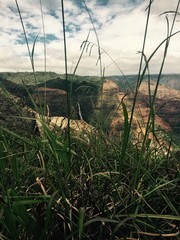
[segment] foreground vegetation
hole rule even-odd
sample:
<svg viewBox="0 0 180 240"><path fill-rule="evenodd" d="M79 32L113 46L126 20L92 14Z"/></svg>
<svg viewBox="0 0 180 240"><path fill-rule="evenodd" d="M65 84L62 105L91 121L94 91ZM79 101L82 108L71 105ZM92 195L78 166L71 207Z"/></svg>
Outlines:
<svg viewBox="0 0 180 240"><path fill-rule="evenodd" d="M150 74L148 70L148 65L155 52L147 60L144 56L144 45L142 49L142 57L135 89L131 113L128 113L126 105L122 99L121 104L124 116L123 129L117 140L110 139L103 129L103 114L97 118L98 131L83 135L75 135L68 125L68 131L52 132L42 117L41 122L44 133L35 135L30 132L26 135L20 134L7 128L0 127L0 175L1 179L0 186L0 239L36 239L40 240L61 239L101 239L105 240L124 239L179 239L180 208L179 204L180 180L179 152L173 150L169 144L166 152L157 145L152 143L153 139L149 139L149 132L155 132L155 116L154 107L160 79L173 29L173 25L167 37L160 45L165 44L164 56L153 95L149 94L149 114L143 139L140 139L138 143L134 144L132 136L132 124L139 88L146 74L150 82ZM71 114L71 98L67 95L68 112L69 121ZM150 1L146 26L148 27L149 13L152 2ZM67 84L67 92L71 95L71 87ZM100 80L102 87L104 77L102 73ZM66 73L65 78L68 83L69 75ZM37 111L39 107L32 101ZM177 9L173 16L176 20ZM12 104L18 108L15 100ZM29 56L33 62L33 55ZM143 61L146 63L143 68ZM20 19L22 19L19 9ZM146 41L146 31L144 41ZM35 73L33 68L34 77Z"/></svg>
<svg viewBox="0 0 180 240"><path fill-rule="evenodd" d="M178 232L179 212L179 163L176 157L158 153L156 149L147 151L141 156L140 152L129 142L128 151L123 159L121 146L111 142L104 136L90 137L90 143L77 138L71 139L70 152L66 138L61 134L55 135L44 126L45 134L44 138L28 139L13 135L6 130L1 131L1 165L1 229L1 239L121 239L152 239L163 238L174 239Z"/></svg>

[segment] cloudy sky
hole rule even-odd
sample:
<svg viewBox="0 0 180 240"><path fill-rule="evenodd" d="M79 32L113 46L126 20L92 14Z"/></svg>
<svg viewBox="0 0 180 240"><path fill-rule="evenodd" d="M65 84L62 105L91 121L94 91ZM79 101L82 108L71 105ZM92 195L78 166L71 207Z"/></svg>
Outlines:
<svg viewBox="0 0 180 240"><path fill-rule="evenodd" d="M146 9L150 0L85 0L87 6L89 10L89 14L86 9L83 0L64 0L67 46L68 68L68 72L73 73L84 45L81 44L86 40L89 32L88 44L86 46L83 56L77 69L76 74L83 75L100 75L100 70L99 61L97 65L98 56L97 39L90 20L90 14L96 29L101 49L102 65L105 70L105 75L121 75L120 70L125 74L137 74L141 54L137 54L142 48L143 38L147 13ZM31 52L36 38L34 53L35 71L45 71L44 39L42 17L44 20L44 27L46 43L46 70L64 74L64 60L62 22L61 5L61 0L19 0L18 2L22 17ZM27 48L15 0L0 0L0 71L30 71L32 70ZM170 11L175 11L178 1L176 0L154 0L152 6L145 53L148 58L154 49L164 40L167 34L167 25L166 16L171 26L173 15ZM164 73L180 73L180 34L178 34L171 39L168 55L164 69ZM152 60L150 67L151 73L158 73L164 49L164 44L156 54ZM180 30L180 16L178 16L174 28L174 32ZM168 14L160 15L165 12L169 12ZM117 63L113 64L112 58ZM39 5L42 1L42 6ZM42 8L43 16L41 13Z"/></svg>

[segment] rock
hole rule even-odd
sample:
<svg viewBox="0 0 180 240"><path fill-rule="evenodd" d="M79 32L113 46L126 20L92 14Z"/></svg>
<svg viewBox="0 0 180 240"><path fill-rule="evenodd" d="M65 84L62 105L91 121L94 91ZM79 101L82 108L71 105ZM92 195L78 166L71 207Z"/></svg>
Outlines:
<svg viewBox="0 0 180 240"><path fill-rule="evenodd" d="M22 136L27 136L44 135L43 131L42 121L48 126L50 130L56 133L65 132L68 130L68 118L60 116L51 117L47 116L42 116L31 108L27 106L23 99L13 95L7 91L0 89L0 125L1 127L18 134ZM95 128L83 120L74 120L70 119L70 128L74 136L87 137L88 134L95 132ZM53 97L56 92L62 96L66 97L66 92L59 90L55 89L50 91ZM40 93L44 95L44 90Z"/></svg>
<svg viewBox="0 0 180 240"><path fill-rule="evenodd" d="M45 116L40 116L40 115L36 113L35 118L36 116L36 124L38 127L40 134L43 135L44 133L43 125L42 122L44 122L48 126L50 130L58 134L59 133L63 131L65 132L68 131L68 118L59 116L51 117ZM78 136L82 137L86 139L90 139L88 137L89 134L95 133L97 132L95 128L83 120L77 120L69 119L70 129L73 134L73 136Z"/></svg>
<svg viewBox="0 0 180 240"><path fill-rule="evenodd" d="M70 128L71 130L76 132L78 135L85 134L89 134L96 131L96 129L92 126L83 120L76 120L70 119ZM62 117L52 117L51 116L49 125L52 130L57 127L62 129L63 130L67 130L68 128L68 118Z"/></svg>
<svg viewBox="0 0 180 240"><path fill-rule="evenodd" d="M58 89L53 88L49 88L41 87L37 89L36 90L32 95L32 97L36 105L45 109L48 104L49 111L52 116L54 115L58 115L62 116L67 117L67 111L68 113L67 106L67 95L66 91Z"/></svg>

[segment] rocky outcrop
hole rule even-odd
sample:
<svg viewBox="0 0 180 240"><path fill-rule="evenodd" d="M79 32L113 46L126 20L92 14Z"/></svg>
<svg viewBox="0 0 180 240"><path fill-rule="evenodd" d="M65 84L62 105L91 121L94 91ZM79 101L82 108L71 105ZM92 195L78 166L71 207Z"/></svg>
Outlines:
<svg viewBox="0 0 180 240"><path fill-rule="evenodd" d="M43 121L48 128L52 131L56 133L65 132L68 130L68 118L60 116L51 117L47 116L42 116L32 109L33 108L28 107L22 99L9 93L8 91L0 89L0 125L1 129L7 129L12 132L19 134L23 136L27 136L41 135L43 134ZM76 120L70 119L69 121L70 129L75 137L76 136L87 137L88 134L95 133L95 128L83 120ZM62 91L57 89L57 93L61 95L67 95ZM54 96L55 90L49 90L52 94L52 96L57 97Z"/></svg>
<svg viewBox="0 0 180 240"><path fill-rule="evenodd" d="M36 125L42 137L43 135L44 137L44 129L43 124L44 124L53 132L57 134L61 132L67 132L68 130L68 125L69 125L71 133L71 136L78 136L83 138L84 139L88 140L91 133L92 134L96 134L97 132L97 131L94 127L83 120L77 120L69 119L65 117L57 116L54 117L42 116L36 113L35 115L36 121Z"/></svg>
<svg viewBox="0 0 180 240"><path fill-rule="evenodd" d="M53 88L49 88L41 87L39 88L37 88L32 95L33 101L34 99L35 104L42 108L46 109L46 106L48 106L50 114L53 116L56 115L67 117L67 95L66 91L58 89Z"/></svg>

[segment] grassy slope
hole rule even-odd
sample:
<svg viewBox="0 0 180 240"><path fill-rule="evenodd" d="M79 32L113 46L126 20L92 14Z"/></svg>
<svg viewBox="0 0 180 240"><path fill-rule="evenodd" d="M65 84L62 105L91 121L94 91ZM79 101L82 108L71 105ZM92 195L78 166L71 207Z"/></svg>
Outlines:
<svg viewBox="0 0 180 240"><path fill-rule="evenodd" d="M180 211L178 202L179 194L179 172L178 153L165 153L158 147L150 148L147 144L143 154L138 146L129 141L128 150L123 156L123 135L116 143L111 141L106 134L100 132L98 136L90 135L88 141L82 138L72 138L69 147L68 139L65 133L55 135L44 125L45 135L41 138L30 138L10 132L5 129L1 129L0 140L0 164L1 182L0 186L1 198L0 233L9 239L58 239L100 239L109 240L125 238L156 239L162 235L164 239L168 233L172 236L167 238L173 240L177 231L175 228L180 220L178 215ZM127 128L124 121L124 128Z"/></svg>
<svg viewBox="0 0 180 240"><path fill-rule="evenodd" d="M47 73L39 72L36 73L36 77L38 85L35 85L34 77L33 73L25 73L0 73L0 81L7 90L19 97L23 98L27 104L33 107L31 99L29 98L28 91L32 96L39 87L45 87L59 89L66 91L66 88L71 89L71 97L72 105L77 111L77 103L80 103L83 119L87 121L91 121L91 117L93 110L93 104L96 105L99 89L99 77L91 77L87 76L83 77L79 76L73 76L69 75L69 80L67 84L66 80L64 75L62 75L50 72ZM59 115L58 113L54 109L53 114L55 115ZM54 104L58 105L58 102ZM75 118L78 116L74 116Z"/></svg>

